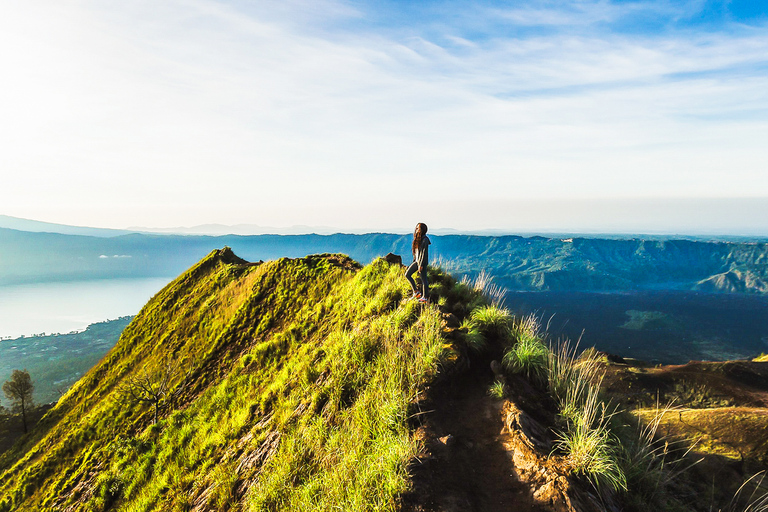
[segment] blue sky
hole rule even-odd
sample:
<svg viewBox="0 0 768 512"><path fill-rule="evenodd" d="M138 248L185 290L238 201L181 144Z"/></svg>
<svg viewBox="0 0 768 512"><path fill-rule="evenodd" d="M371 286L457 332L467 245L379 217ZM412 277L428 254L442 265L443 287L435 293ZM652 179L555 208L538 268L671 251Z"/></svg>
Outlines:
<svg viewBox="0 0 768 512"><path fill-rule="evenodd" d="M208 0L133 1L128 2L12 2L0 20L0 63L7 78L0 86L0 135L6 143L0 158L2 214L63 223L109 227L247 223L272 226L327 225L347 229L409 230L419 220L433 226L466 229L768 233L768 3L739 1L407 2L346 2L331 0L268 2L224 2Z"/></svg>

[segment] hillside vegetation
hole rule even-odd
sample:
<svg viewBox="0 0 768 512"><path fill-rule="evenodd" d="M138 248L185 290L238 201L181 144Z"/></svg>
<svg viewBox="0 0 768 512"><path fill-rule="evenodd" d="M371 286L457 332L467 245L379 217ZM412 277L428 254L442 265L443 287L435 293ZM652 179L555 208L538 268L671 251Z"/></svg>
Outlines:
<svg viewBox="0 0 768 512"><path fill-rule="evenodd" d="M483 271L492 274L498 284L510 290L563 291L665 289L768 294L768 243L712 242L681 240L623 240L580 238L569 239L510 236L431 235L433 256L441 259L445 269L457 274L474 276ZM133 234L106 238L45 233L33 233L0 228L0 285L19 283L118 277L176 276L216 247L230 246L240 255L252 261L266 260L285 256L296 257L318 252L344 253L365 264L385 253L408 254L411 236L379 233L359 235L344 234L324 235L189 236Z"/></svg>
<svg viewBox="0 0 768 512"><path fill-rule="evenodd" d="M116 346L60 399L34 430L0 458L0 511L35 510L395 510L400 496L409 486L407 464L421 448L408 425L417 397L440 370L450 368L463 348L444 337L439 308L404 299L407 289L400 266L378 260L363 268L346 256L326 255L250 264L227 249L216 250L159 292L128 325ZM132 376L162 374L168 367L170 401L159 409L159 421L154 425L152 405L129 400L125 386ZM432 275L441 306L463 317L479 294L439 273Z"/></svg>
<svg viewBox="0 0 768 512"><path fill-rule="evenodd" d="M364 268L345 255L329 254L249 264L227 248L213 251L151 299L125 329L117 344L56 403L29 434L0 456L0 511L301 511L312 510L442 512L461 510L580 511L735 510L733 503L754 503L752 495L768 501L768 489L751 482L748 496L734 498L742 481L765 468L768 377L763 362L700 363L653 368L553 341L534 316L516 318L497 303L502 291L487 283L458 282L438 269L430 269L433 304L424 305L412 300L400 266L379 258ZM165 391L155 402L136 400L138 382ZM680 408L657 408L670 399Z"/></svg>

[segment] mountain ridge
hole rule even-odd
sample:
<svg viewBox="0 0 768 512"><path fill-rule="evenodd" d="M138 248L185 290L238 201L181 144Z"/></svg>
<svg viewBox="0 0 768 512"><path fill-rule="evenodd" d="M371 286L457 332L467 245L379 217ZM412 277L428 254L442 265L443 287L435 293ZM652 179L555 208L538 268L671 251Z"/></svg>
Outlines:
<svg viewBox="0 0 768 512"><path fill-rule="evenodd" d="M407 482L406 465L416 447L407 430L409 406L440 363L449 366L452 352L440 333L440 315L435 308L423 309L413 300L394 310L406 292L400 269L381 260L363 269L345 255L325 255L249 263L227 249L213 251L156 295L131 322L114 348L64 395L30 435L0 457L0 510L105 510L121 504L149 508L227 509L241 502L257 509L282 508L281 503L303 510L311 494L289 492L290 487L309 491L319 484L342 494L326 498L358 509L357 500L391 510ZM161 411L159 424L153 424L151 407L127 400L123 390L133 376L161 371L169 358L181 366L170 378L174 401ZM394 360L402 371L390 372ZM325 456L337 461L327 466Z"/></svg>
<svg viewBox="0 0 768 512"><path fill-rule="evenodd" d="M434 260L453 273L472 276L485 272L493 276L497 283L511 291L614 291L663 289L768 294L768 243L700 242L685 240L616 240L581 238L557 238L510 236L487 237L474 235L432 235L431 253ZM155 277L176 275L217 246L230 246L250 261L268 260L284 256L297 257L310 253L345 253L364 264L389 252L406 255L410 252L411 236L379 233L361 235L349 234L319 235L190 236L130 234L107 238L41 233L31 233L0 228L0 286L19 283L121 277Z"/></svg>

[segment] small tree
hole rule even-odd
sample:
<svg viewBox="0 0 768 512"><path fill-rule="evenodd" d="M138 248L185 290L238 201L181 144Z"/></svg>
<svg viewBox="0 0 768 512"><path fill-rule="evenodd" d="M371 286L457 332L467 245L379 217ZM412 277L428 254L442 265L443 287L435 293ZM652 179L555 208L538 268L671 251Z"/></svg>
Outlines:
<svg viewBox="0 0 768 512"><path fill-rule="evenodd" d="M184 386L184 382L189 373L182 380L175 389L171 390L171 382L178 372L178 366L168 360L155 371L148 371L146 367L137 373L128 377L121 386L122 393L127 400L137 403L150 403L154 409L154 423L157 424L159 409L165 406L170 400L181 392Z"/></svg>
<svg viewBox="0 0 768 512"><path fill-rule="evenodd" d="M22 371L18 370L14 370L10 379L3 384L2 388L5 395L13 404L15 409L21 412L23 422L24 432L27 433L28 429L26 415L27 410L32 407L33 403L32 395L34 390L34 386L29 373L26 369Z"/></svg>

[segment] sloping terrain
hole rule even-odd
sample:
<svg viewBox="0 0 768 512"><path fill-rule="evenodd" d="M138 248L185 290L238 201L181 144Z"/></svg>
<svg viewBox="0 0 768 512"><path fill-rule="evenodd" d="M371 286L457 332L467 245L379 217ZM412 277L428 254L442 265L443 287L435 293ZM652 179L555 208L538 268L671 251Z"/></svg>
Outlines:
<svg viewBox="0 0 768 512"><path fill-rule="evenodd" d="M400 268L380 261L363 269L345 256L319 256L250 265L227 249L215 251L155 296L128 326L117 345L61 399L22 444L5 453L0 460L0 510L331 510L392 510L408 483L406 465L418 448L407 427L409 406L441 362L449 365L453 348L441 337L439 310L402 300L405 289ZM122 388L131 376L161 374L173 362L168 393L175 398L160 410L160 421L153 426L152 406L130 400Z"/></svg>
<svg viewBox="0 0 768 512"><path fill-rule="evenodd" d="M552 379L554 368L582 369L585 359L569 359L567 365L533 351L533 365L549 365L550 381L489 364L491 358L523 353L532 341L546 351L539 338L526 338L520 321L498 306L489 306L479 290L437 270L430 270L434 303L425 306L411 299L400 265L378 259L364 268L346 256L329 254L249 264L227 248L214 251L157 294L128 325L115 347L61 398L31 433L0 457L0 511L320 510L436 512L514 510L596 511L643 510L644 495L623 484L646 477L628 474L607 489L592 468L586 471L560 441L578 416L564 410L552 393L564 389ZM707 469L728 470L728 485L762 464L763 445L758 437L765 421L758 411L768 390L763 363L749 362L657 368L606 362L608 387L642 419L651 397L676 394L690 407L702 406L695 415L683 410L679 416L698 433L742 419L751 426L745 438L712 430ZM689 510L709 510L689 478L670 490L669 503L686 503ZM138 384L164 390L155 403L137 400ZM741 443L742 469L729 465L731 453L718 448ZM615 444L604 423L584 420L583 424ZM667 434L691 441L693 430L675 430L670 423ZM724 404L742 407L724 415ZM579 376L566 381L579 388Z"/></svg>
<svg viewBox="0 0 768 512"><path fill-rule="evenodd" d="M746 361L706 362L693 361L684 365L647 367L636 362L607 364L603 386L608 396L645 422L658 422L658 434L672 443L678 443L690 450L688 457L691 461L698 461L684 476L692 490L691 508L697 510L711 509L715 503L728 504L746 480L768 469L768 361ZM745 493L748 497L754 485L763 483L762 479L753 480ZM754 494L760 499L768 490L768 486L764 486ZM708 496L709 503L701 500L700 496Z"/></svg>

